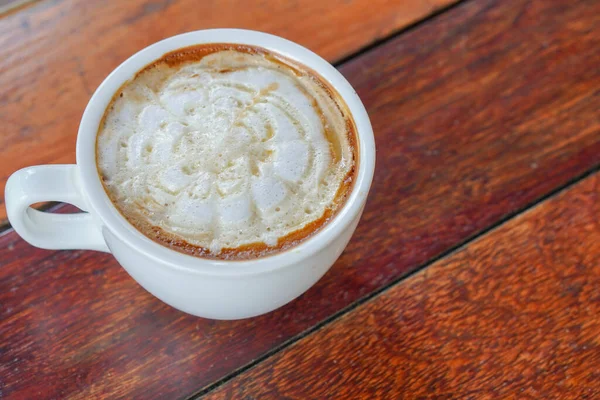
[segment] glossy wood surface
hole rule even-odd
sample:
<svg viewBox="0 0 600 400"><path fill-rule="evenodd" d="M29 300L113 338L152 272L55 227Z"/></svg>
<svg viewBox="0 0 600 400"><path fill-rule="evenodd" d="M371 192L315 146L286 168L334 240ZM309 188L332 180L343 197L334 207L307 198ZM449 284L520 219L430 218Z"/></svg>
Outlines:
<svg viewBox="0 0 600 400"><path fill-rule="evenodd" d="M398 284L354 311L309 336L209 394L205 399L296 399L321 398L410 399L425 398L448 399L594 399L600 397L600 337L600 177L599 173L541 204L435 264Z"/></svg>
<svg viewBox="0 0 600 400"><path fill-rule="evenodd" d="M162 39L193 30L230 27L254 29L276 34L304 45L332 62L340 60L457 0L405 0L401 1L379 0L286 1L236 0L225 1L165 0L104 1L100 0L47 0L38 2L0 18L0 160L0 205L3 205L5 181L10 174L20 168L38 164L75 162L75 143L79 122L84 109L94 90L111 71L127 58L143 48ZM0 222L6 218L4 207L0 206Z"/></svg>
<svg viewBox="0 0 600 400"><path fill-rule="evenodd" d="M183 397L194 393L267 354L274 353L287 342L364 297L396 281L409 272L598 165L600 150L600 74L597 30L600 3L591 1L481 1L468 1L342 65L340 69L358 91L371 116L378 146L376 174L365 214L351 243L331 271L304 296L277 311L255 319L232 322L209 321L181 314L147 294L118 265L110 255L79 251L48 251L33 249L11 231L0 237L0 344L0 375L5 396L17 398L87 398L100 395L116 398Z"/></svg>

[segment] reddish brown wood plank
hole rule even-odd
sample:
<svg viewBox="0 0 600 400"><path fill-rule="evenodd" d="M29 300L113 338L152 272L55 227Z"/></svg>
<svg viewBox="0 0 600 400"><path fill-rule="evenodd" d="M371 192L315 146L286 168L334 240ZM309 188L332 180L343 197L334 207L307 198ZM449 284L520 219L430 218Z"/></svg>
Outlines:
<svg viewBox="0 0 600 400"><path fill-rule="evenodd" d="M227 399L388 398L496 399L501 398L540 399L590 399L600 397L600 289L600 174L596 174L556 197L547 201L392 288L343 317L267 360L208 395L205 399Z"/></svg>
<svg viewBox="0 0 600 400"><path fill-rule="evenodd" d="M193 30L221 27L233 27L255 29L277 34L307 46L331 61L339 60L457 0L417 0L391 1L387 0L333 1L310 0L301 2L248 0L217 1L176 0L132 1L64 0L41 2L0 19L0 160L0 205L3 203L5 181L11 173L25 166L49 163L73 163L75 159L75 141L80 117L93 91L114 68L128 57L149 44L170 36ZM5 219L5 208L0 207L0 221Z"/></svg>
<svg viewBox="0 0 600 400"><path fill-rule="evenodd" d="M87 252L51 252L31 249L11 233L0 238L1 257L0 266L0 337L4 347L0 374L6 382L4 392L15 396L88 398L103 393L108 396L171 397L187 395L228 374L414 268L596 165L600 148L600 122L598 118L600 79L598 47L594 28L599 2L570 2L566 13L562 1L535 3L523 0L499 1L471 1L341 67L362 96L372 118L379 146L375 181L364 218L346 252L325 278L305 295L277 312L247 321L213 322L186 316L160 303L137 286L110 256Z"/></svg>

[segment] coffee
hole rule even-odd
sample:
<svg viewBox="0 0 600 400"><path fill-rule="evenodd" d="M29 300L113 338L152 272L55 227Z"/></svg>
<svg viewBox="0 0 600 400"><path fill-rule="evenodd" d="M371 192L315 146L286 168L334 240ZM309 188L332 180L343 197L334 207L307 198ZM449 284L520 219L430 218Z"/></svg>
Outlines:
<svg viewBox="0 0 600 400"><path fill-rule="evenodd" d="M262 48L229 44L213 44L185 48L169 53L140 71L119 89L106 110L97 135L96 155L98 169L107 193L118 210L143 234L165 246L195 256L236 260L258 257L287 249L301 242L323 227L343 205L352 188L358 161L355 125L342 99L320 76L310 69Z"/></svg>

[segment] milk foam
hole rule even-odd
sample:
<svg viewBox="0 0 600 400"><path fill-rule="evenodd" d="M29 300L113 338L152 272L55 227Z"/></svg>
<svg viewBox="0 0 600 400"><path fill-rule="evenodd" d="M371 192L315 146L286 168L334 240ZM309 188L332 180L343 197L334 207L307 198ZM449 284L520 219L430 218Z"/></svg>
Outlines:
<svg viewBox="0 0 600 400"><path fill-rule="evenodd" d="M262 55L229 50L206 55L199 61L173 66L159 64L142 72L124 87L107 111L97 142L98 166L106 188L114 203L142 231L158 227L174 237L217 254L224 248L234 249L261 242L274 247L279 240L321 218L328 208L333 208L337 193L354 164L352 149L345 119L335 101L313 77L298 72Z"/></svg>

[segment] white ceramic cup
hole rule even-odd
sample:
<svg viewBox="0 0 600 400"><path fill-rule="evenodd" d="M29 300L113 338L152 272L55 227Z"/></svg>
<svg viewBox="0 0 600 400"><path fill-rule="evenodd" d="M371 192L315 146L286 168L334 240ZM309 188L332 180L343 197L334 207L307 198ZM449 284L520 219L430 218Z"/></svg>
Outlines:
<svg viewBox="0 0 600 400"><path fill-rule="evenodd" d="M281 38L260 32L232 29L216 29L192 32L165 39L142 50L128 59L112 72L97 89L86 108L79 128L76 151L77 165L49 165L29 167L15 172L7 181L5 199L9 220L16 232L33 246L48 249L85 249L110 252L134 279L149 292L173 307L197 316L216 319L236 319L255 316L271 311L289 302L310 288L333 264L345 248L359 221L373 177L375 161L375 146L371 124L362 102L345 78L325 60L302 46ZM339 213L317 233L296 247L267 257L241 261L227 261L204 259L183 254L160 245L140 233L119 213L106 194L97 172L95 148L97 130L102 116L114 93L141 69L170 51L203 43L233 43L260 46L306 65L318 73L336 89L348 106L357 127L359 148L359 166L353 190ZM58 201L72 204L87 212L63 215L41 212L30 207L35 202Z"/></svg>

